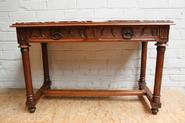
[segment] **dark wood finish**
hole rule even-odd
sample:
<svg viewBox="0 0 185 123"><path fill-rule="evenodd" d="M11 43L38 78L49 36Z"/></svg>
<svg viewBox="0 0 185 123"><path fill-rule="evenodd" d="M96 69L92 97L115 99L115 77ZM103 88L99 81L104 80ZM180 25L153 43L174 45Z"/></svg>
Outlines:
<svg viewBox="0 0 185 123"><path fill-rule="evenodd" d="M139 85L139 89L142 89L142 86L141 88L142 84L146 84L145 79L146 69L147 55L147 46L148 42L142 42L141 58L141 63L140 76Z"/></svg>
<svg viewBox="0 0 185 123"><path fill-rule="evenodd" d="M49 72L48 57L47 44L45 43L41 43L42 53L43 64L44 74L44 83L43 84L47 86L49 89L51 85L51 82Z"/></svg>
<svg viewBox="0 0 185 123"><path fill-rule="evenodd" d="M152 113L155 114L158 112L158 108L160 108L161 107L160 96L161 83L162 79L163 65L164 59L164 55L166 47L166 44L164 43L158 43L156 44L157 46L157 56L156 65L155 78L154 89L153 93L152 106Z"/></svg>
<svg viewBox="0 0 185 123"><path fill-rule="evenodd" d="M43 84L40 88L40 89L37 90L35 94L35 103L37 103L39 99L43 96L43 93L45 90L49 90L50 89L47 84Z"/></svg>
<svg viewBox="0 0 185 123"><path fill-rule="evenodd" d="M23 23L16 23L10 26L12 27L16 27L17 33L17 38L21 48L23 64L25 81L26 88L27 98L26 104L30 112L34 112L36 108L35 106L39 99L43 96L72 96L76 97L80 96L87 97L96 97L119 96L131 96L136 95L141 96L146 95L146 96L150 103L152 108L151 110L153 114L157 114L159 108L161 107L160 96L161 83L164 58L164 54L167 42L168 42L169 28L173 23L172 21L152 21L122 20L117 20L115 21L98 22L86 21L79 22L75 21L55 22L49 22L41 23L43 22ZM142 42L141 61L141 65L140 78L138 83L139 85L139 90L72 90L55 90L50 88L51 84L49 73L47 43L77 42L121 42ZM29 54L29 49L30 43L41 43L43 63L44 75L44 80L43 84L40 89L38 89L34 95L33 90L31 72ZM157 54L156 67L154 89L152 94L151 90L147 87L145 78L146 74L147 50L147 44L152 41L157 42Z"/></svg>
<svg viewBox="0 0 185 123"><path fill-rule="evenodd" d="M41 43L45 42L46 43L52 43L71 42L82 42L87 41L85 42L90 42L111 41L109 42L116 41L126 41L133 42L148 41L160 41L159 38L159 26L137 26L139 25L132 26L126 25L128 26L120 26L114 25L116 26L95 26L89 27L85 26L71 27L50 27L26 28L26 32L28 36L28 42L35 43ZM128 35L130 34L131 36Z"/></svg>
<svg viewBox="0 0 185 123"><path fill-rule="evenodd" d="M27 44L21 44L20 46L22 55L23 67L24 71L25 83L26 89L26 93L27 97L26 104L28 108L28 109L31 113L35 111L36 107L35 106L35 100L34 96L32 83L31 70L30 66L29 51L29 45Z"/></svg>
<svg viewBox="0 0 185 123"><path fill-rule="evenodd" d="M145 93L145 91L143 90L79 90L76 89L72 90L48 90L44 91L44 95L47 96L58 96L71 97L69 96L76 97L101 97L116 96L129 96L140 95L144 95Z"/></svg>
<svg viewBox="0 0 185 123"><path fill-rule="evenodd" d="M142 90L145 90L145 94L148 99L150 102L151 103L152 103L152 99L153 97L152 93L148 87L147 87L146 83L141 83L141 86Z"/></svg>

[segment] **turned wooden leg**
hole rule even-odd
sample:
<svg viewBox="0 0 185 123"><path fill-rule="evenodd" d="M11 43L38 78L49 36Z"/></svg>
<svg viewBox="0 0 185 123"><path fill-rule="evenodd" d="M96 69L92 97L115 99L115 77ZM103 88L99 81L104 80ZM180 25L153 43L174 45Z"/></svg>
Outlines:
<svg viewBox="0 0 185 123"><path fill-rule="evenodd" d="M49 88L50 90L51 82L49 74L49 71L48 58L47 43L41 43L42 51L43 66L44 74L44 85L47 86L48 90Z"/></svg>
<svg viewBox="0 0 185 123"><path fill-rule="evenodd" d="M139 83L139 89L141 90L142 89L142 85L147 83L145 81L146 68L147 54L147 46L148 42L142 42L142 46L141 57L141 62L140 77L138 85Z"/></svg>
<svg viewBox="0 0 185 123"><path fill-rule="evenodd" d="M155 81L153 94L152 103L151 101L152 108L151 110L153 114L157 114L158 110L161 106L160 97L161 84L162 76L163 69L164 55L166 47L166 43L159 42L155 45L157 45L157 55L156 66L155 77Z"/></svg>
<svg viewBox="0 0 185 123"><path fill-rule="evenodd" d="M35 103L34 94L33 90L32 81L31 70L30 66L29 51L29 44L20 44L21 51L22 55L23 66L24 72L25 81L26 91L27 98L26 103L26 105L30 113L36 112L34 111L36 110Z"/></svg>

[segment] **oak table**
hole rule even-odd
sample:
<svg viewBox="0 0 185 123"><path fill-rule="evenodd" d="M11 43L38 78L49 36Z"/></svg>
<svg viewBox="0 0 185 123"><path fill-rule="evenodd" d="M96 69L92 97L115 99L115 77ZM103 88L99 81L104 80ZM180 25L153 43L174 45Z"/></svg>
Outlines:
<svg viewBox="0 0 185 123"><path fill-rule="evenodd" d="M67 97L71 96L76 97L80 96L85 97L95 97L118 96L131 96L133 95L146 96L150 103L151 107L152 114L157 114L158 110L161 106L160 97L160 93L162 76L164 57L165 50L168 40L170 26L174 23L168 20L158 21L153 21L145 20L147 21L133 20L116 20L112 21L99 22L87 21L72 21L50 22L38 22L16 23L11 25L11 27L16 27L17 37L18 42L21 50L25 81L26 93L27 98L26 105L30 113L35 112L36 108L36 104L41 96L63 96ZM141 64L140 77L137 90L93 90L71 89L51 89L51 82L49 73L47 43L63 43L65 42L141 42L142 46L141 55ZM30 43L40 43L42 50L43 67L44 75L44 80L43 84L40 89L39 88L35 94L33 91L32 80L30 63L29 52ZM148 42L156 42L157 50L156 65L154 87L153 92L147 87L145 79L146 66L147 56L147 46Z"/></svg>

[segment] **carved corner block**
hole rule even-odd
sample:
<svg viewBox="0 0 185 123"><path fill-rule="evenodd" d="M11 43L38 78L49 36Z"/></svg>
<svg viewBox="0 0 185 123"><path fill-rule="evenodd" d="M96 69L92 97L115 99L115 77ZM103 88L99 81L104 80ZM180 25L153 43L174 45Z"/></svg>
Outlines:
<svg viewBox="0 0 185 123"><path fill-rule="evenodd" d="M159 38L160 42L168 42L169 34L169 28L171 27L167 26L160 26L159 33Z"/></svg>
<svg viewBox="0 0 185 123"><path fill-rule="evenodd" d="M16 28L17 36L17 40L19 44L27 44L28 42L28 37L29 39L28 34L28 30L25 28Z"/></svg>

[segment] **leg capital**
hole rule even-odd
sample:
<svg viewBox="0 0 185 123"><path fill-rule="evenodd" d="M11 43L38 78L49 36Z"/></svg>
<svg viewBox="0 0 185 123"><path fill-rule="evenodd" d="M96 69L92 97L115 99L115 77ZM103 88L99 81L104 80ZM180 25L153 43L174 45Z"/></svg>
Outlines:
<svg viewBox="0 0 185 123"><path fill-rule="evenodd" d="M17 47L22 48L28 48L32 45L26 44L21 44Z"/></svg>
<svg viewBox="0 0 185 123"><path fill-rule="evenodd" d="M21 52L29 51L29 47L32 45L26 44L21 44L17 47L21 48Z"/></svg>
<svg viewBox="0 0 185 123"><path fill-rule="evenodd" d="M155 45L159 47L164 47L168 46L166 42L157 42Z"/></svg>

